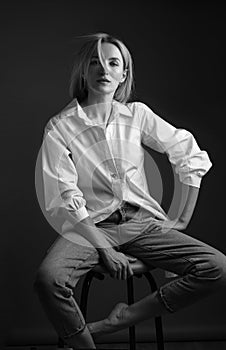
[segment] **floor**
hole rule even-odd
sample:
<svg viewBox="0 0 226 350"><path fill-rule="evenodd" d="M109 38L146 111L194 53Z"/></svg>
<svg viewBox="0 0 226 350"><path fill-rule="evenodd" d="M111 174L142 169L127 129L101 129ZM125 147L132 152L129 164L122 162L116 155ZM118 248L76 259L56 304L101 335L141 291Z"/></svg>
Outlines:
<svg viewBox="0 0 226 350"><path fill-rule="evenodd" d="M182 350L180 349L187 350L226 350L226 341L209 341L205 342L201 341L196 341L192 342L165 342L165 350ZM63 350L54 346L48 345L39 345L35 346L29 345L31 346L9 346L5 347L5 350ZM129 345L126 343L113 343L111 344L97 344L97 349L105 350L129 350ZM138 343L135 350L157 350L156 344L152 343ZM71 350L71 348L66 348L65 346L64 350Z"/></svg>
<svg viewBox="0 0 226 350"><path fill-rule="evenodd" d="M226 341L210 342L211 341L205 342L201 342L195 341L197 342L171 342L165 343L165 350L182 350L180 349L187 350L226 350ZM156 344L150 343L138 343L136 347L136 350L157 350L157 348ZM123 349L129 349L129 347L124 344L111 344L110 343L109 348L104 344L99 344L102 346L98 346L98 349L114 349L114 350L118 349L122 350ZM115 345L116 347L112 346Z"/></svg>

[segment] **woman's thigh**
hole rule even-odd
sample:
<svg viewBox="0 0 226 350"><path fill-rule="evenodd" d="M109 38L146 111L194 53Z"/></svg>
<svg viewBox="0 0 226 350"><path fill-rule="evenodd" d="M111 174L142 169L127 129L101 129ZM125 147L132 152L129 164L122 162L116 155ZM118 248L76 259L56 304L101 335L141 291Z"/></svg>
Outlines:
<svg viewBox="0 0 226 350"><path fill-rule="evenodd" d="M80 238L75 235L73 240L59 235L47 251L43 260L38 270L38 274L41 278L46 280L50 283L58 284L63 285L67 285L74 288L79 279L97 264L99 263L99 255L96 249L84 237Z"/></svg>
<svg viewBox="0 0 226 350"><path fill-rule="evenodd" d="M120 246L120 250L126 254L132 255L143 261L148 265L161 268L175 273L179 275L184 275L192 269L195 271L206 269L206 270L215 266L219 266L226 271L226 257L223 253L207 244L197 239L179 231L172 229L168 231L158 230L152 229L151 221L147 228L135 237L135 238Z"/></svg>

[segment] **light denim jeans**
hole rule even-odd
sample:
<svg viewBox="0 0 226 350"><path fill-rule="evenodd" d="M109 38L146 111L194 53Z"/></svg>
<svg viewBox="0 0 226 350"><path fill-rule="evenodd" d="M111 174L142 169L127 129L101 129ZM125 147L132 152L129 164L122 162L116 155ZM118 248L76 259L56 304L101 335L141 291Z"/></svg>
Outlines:
<svg viewBox="0 0 226 350"><path fill-rule="evenodd" d="M148 212L143 212L142 215L136 215L130 220L118 225L111 223L96 224L105 231L107 236L115 243L114 248L118 251L138 258L148 265L160 268L175 273L177 277L160 287L158 291L158 298L169 312L174 312L226 287L226 256L216 249L186 234L173 229L167 232L153 229L153 219ZM48 250L37 272L34 284L34 288L47 315L60 337L65 340L69 337L80 332L84 329L86 322L73 295L73 291L79 280L83 276L97 264L101 261L98 251L84 238L78 239L76 244L76 233L73 231L74 242L72 242L70 234L64 237L59 235Z"/></svg>

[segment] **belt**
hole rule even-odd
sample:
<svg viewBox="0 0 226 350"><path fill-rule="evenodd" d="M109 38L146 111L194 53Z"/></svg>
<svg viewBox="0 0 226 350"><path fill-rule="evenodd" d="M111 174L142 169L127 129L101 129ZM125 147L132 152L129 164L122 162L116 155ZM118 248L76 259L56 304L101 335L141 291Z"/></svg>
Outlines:
<svg viewBox="0 0 226 350"><path fill-rule="evenodd" d="M98 222L96 225L104 223L115 223L116 225L121 224L133 218L135 214L140 208L139 206L133 205L128 202L124 202L124 204L119 208L115 211L108 217L102 221Z"/></svg>

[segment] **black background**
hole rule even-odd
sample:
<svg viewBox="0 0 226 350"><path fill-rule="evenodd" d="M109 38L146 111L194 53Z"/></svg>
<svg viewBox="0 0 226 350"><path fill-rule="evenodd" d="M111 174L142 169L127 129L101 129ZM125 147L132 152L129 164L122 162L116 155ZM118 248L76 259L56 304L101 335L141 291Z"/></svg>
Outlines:
<svg viewBox="0 0 226 350"><path fill-rule="evenodd" d="M122 39L131 51L135 66L136 95L135 99L148 104L155 112L175 126L190 130L196 138L200 147L207 151L213 163L213 167L203 180L196 210L188 229L189 234L201 239L226 253L225 227L223 220L225 216L224 182L225 178L224 154L225 142L224 122L225 116L225 8L223 3L215 1L141 1L134 3L127 1L69 1L15 1L1 2L0 8L1 92L1 198L2 206L0 260L2 283L0 313L2 317L1 334L13 339L26 332L30 333L39 328L51 328L33 292L32 287L35 272L43 257L45 251L56 235L45 220L40 210L35 191L35 166L44 126L49 118L55 114L70 101L68 91L70 75L77 43L76 36L99 31L107 32ZM219 296L214 296L168 319L167 327L173 326L178 336L186 330L195 328L207 337L223 337L221 330L224 326L226 305L221 290ZM94 316L97 311L94 307L91 311Z"/></svg>

